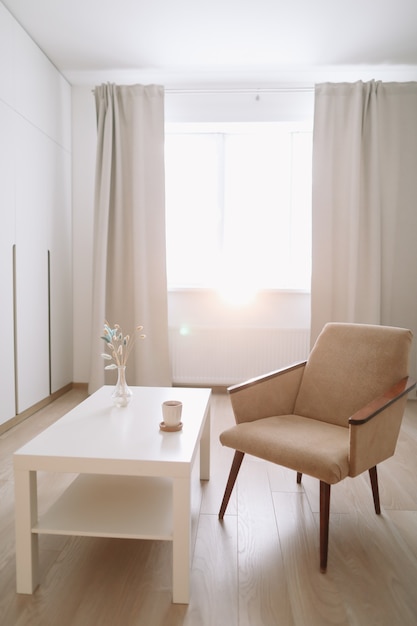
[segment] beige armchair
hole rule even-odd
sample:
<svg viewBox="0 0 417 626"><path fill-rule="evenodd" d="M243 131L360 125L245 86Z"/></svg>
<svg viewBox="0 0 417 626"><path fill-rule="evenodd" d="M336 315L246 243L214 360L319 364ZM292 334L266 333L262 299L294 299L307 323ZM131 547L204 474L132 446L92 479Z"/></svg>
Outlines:
<svg viewBox="0 0 417 626"><path fill-rule="evenodd" d="M330 487L348 476L353 477L365 471L369 472L376 514L380 513L377 471L377 465L394 454L408 392L417 384L408 377L408 365L412 334L410 330L400 328L355 324L329 323L323 329L306 361L229 388L236 425L220 434L221 444L236 450L219 515L222 520L243 459L247 453L297 471L297 482L301 483L302 473L312 476L320 480L320 570L326 572L328 548L330 497Z"/></svg>

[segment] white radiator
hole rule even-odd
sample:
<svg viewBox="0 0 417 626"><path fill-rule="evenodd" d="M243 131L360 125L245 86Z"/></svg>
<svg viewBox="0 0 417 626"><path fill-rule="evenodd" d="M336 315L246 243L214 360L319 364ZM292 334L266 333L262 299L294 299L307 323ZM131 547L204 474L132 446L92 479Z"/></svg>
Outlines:
<svg viewBox="0 0 417 626"><path fill-rule="evenodd" d="M267 328L255 329L237 328L231 329L197 328L186 329L170 328L170 351L174 384L209 386L228 386L288 365L307 358L309 351L309 329L271 329Z"/></svg>

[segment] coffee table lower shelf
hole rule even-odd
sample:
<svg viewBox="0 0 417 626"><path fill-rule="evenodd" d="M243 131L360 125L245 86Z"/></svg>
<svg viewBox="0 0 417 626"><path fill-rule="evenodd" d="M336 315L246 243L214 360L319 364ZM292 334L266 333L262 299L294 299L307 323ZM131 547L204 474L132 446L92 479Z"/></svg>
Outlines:
<svg viewBox="0 0 417 626"><path fill-rule="evenodd" d="M173 541L172 480L168 478L80 474L51 507L32 528L32 533L43 534L70 535Z"/></svg>

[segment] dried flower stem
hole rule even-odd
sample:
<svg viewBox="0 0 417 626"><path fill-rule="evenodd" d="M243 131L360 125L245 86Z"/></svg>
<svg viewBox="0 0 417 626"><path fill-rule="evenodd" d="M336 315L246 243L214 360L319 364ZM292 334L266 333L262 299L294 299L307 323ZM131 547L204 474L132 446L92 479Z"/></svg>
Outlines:
<svg viewBox="0 0 417 626"><path fill-rule="evenodd" d="M114 363L107 365L104 369L114 369L121 366L126 366L127 361L134 344L137 339L143 339L147 336L143 334L137 335L143 328L143 326L137 326L134 331L133 335L123 335L122 329L116 323L112 329L106 320L104 326L104 330L102 338L106 342L106 347L110 353L103 353L101 356L106 360L114 360Z"/></svg>

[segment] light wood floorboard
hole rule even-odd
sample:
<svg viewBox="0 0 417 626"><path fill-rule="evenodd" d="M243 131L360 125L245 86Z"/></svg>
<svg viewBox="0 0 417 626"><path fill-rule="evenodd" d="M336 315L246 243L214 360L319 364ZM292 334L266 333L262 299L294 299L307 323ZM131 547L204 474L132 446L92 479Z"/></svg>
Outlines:
<svg viewBox="0 0 417 626"><path fill-rule="evenodd" d="M41 584L32 596L18 595L15 591L13 452L85 398L84 390L74 389L23 422L0 436L0 625L5 626L199 626L416 626L417 616L417 401L409 401L395 456L379 467L382 516L375 515L368 475L346 480L332 488L328 571L324 575L319 572L318 482L306 475L298 486L295 473L249 456L245 458L223 522L217 516L234 451L219 445L218 434L234 422L229 399L226 393L214 393L212 408L212 464L210 481L196 484L193 490L193 550L190 605L173 605L171 601L172 577L172 545L165 542L73 537L39 536ZM46 509L75 476L40 473L38 484L40 513Z"/></svg>

